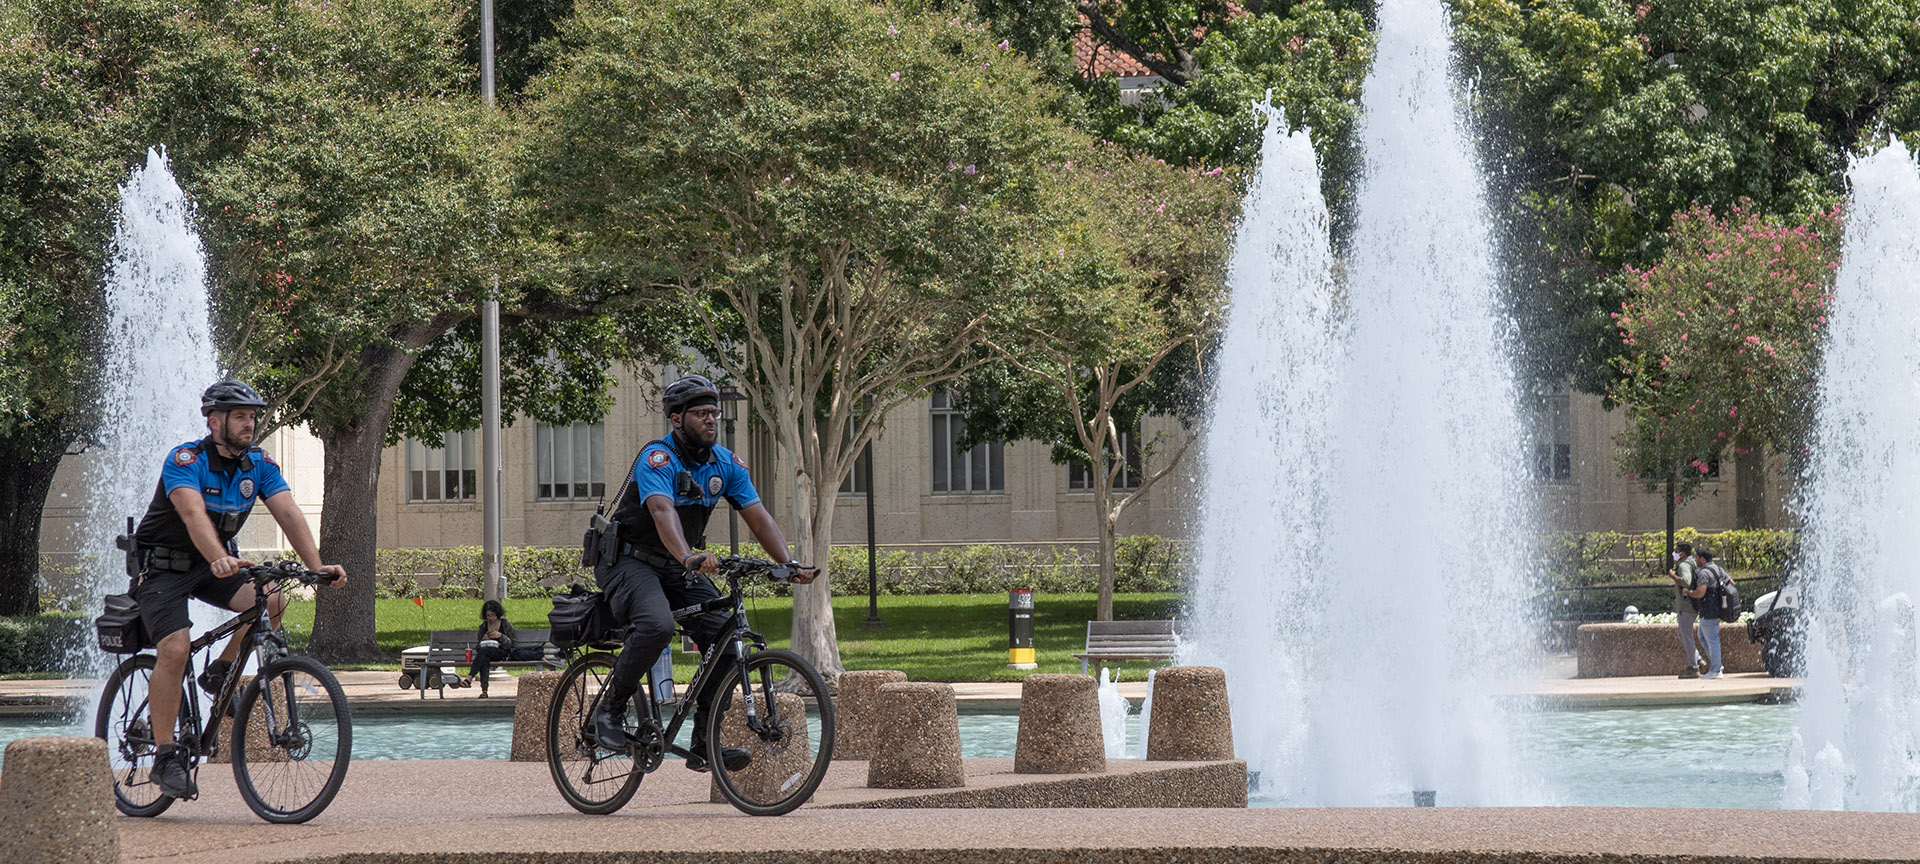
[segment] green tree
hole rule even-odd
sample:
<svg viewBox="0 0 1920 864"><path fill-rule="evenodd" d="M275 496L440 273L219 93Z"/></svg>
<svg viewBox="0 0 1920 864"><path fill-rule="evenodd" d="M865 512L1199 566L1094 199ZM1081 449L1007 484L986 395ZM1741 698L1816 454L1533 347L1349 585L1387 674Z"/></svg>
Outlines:
<svg viewBox="0 0 1920 864"><path fill-rule="evenodd" d="M94 335L86 325L86 310L98 302L118 197L116 186L140 147L123 114L112 110L124 95L102 87L103 70L90 54L45 35L24 8L0 12L0 168L0 475L8 478L0 487L0 616L39 612L38 572L41 510L63 452L90 429Z"/></svg>
<svg viewBox="0 0 1920 864"><path fill-rule="evenodd" d="M72 71L68 113L45 112L47 129L117 128L115 177L147 141L169 143L182 184L196 202L216 300L216 321L226 369L255 379L274 403L270 424L307 423L326 445L323 556L369 578L373 572L375 492L381 449L392 437L395 407L414 361L475 313L497 276L508 319L553 318L593 327L599 284L575 271L559 250L532 233L508 180L502 142L513 138L511 119L484 109L471 94L474 70L459 60L458 11L434 0L371 0L231 7L136 0L48 0L36 6L12 51L41 46ZM339 592L322 592L313 650L334 659L375 658L372 579L361 577ZM546 327L522 331L505 343L529 355L502 365L533 370L556 348L574 360L581 345L612 351L618 344ZM51 195L27 214L73 236L73 247L105 248L95 211L60 210ZM506 405L552 415L597 413L599 401L567 387L521 387L509 392L552 404ZM472 421L464 406L410 409L400 430L420 435ZM98 265L74 281L96 291Z"/></svg>
<svg viewBox="0 0 1920 864"><path fill-rule="evenodd" d="M1141 420L1151 414L1191 421L1202 407L1192 395L1206 389L1196 360L1206 352L1225 312L1224 266L1238 203L1231 183L1219 170L1173 169L1162 162L1108 144L1087 151L1056 179L1060 211L1071 214L1051 242L1039 245L1026 277L1030 295L1043 299L988 339L1002 359L966 376L961 397L968 439L1028 439L1050 444L1055 463L1086 465L1097 519L1099 590L1096 619L1111 620L1118 522L1129 507L1178 467L1195 438L1187 434L1165 434L1143 440Z"/></svg>
<svg viewBox="0 0 1920 864"><path fill-rule="evenodd" d="M578 46L528 100L536 125L526 159L530 181L588 257L628 263L634 271L683 288L705 331L702 348L749 395L795 475L790 488L800 557L825 566L832 537L835 491L888 412L962 373L993 320L1020 300L1010 289L1021 244L1046 230L1042 185L1049 170L1063 165L1078 138L1048 114L1058 96L1017 53L999 47L971 21L843 0L671 0L634 10L618 4L579 5L564 37ZM831 613L831 578L797 589L794 646L829 675L842 670Z"/></svg>
<svg viewBox="0 0 1920 864"><path fill-rule="evenodd" d="M1470 70L1487 163L1495 172L1514 284L1531 351L1531 374L1552 380L1571 376L1582 389L1605 393L1621 348L1606 316L1624 299L1614 274L1627 265L1647 267L1664 253L1674 217L1696 203L1723 212L1745 198L1755 212L1789 220L1830 207L1842 197L1846 155L1889 131L1920 141L1920 16L1911 0L1822 0L1801 4L1713 0L1629 4L1583 0L1453 0L1453 16L1464 69Z"/></svg>
<svg viewBox="0 0 1920 864"><path fill-rule="evenodd" d="M1693 494L1728 449L1737 457L1741 483L1757 483L1763 475L1765 448L1788 454L1797 465L1811 429L1813 395L1826 312L1838 263L1841 234L1837 210L1815 215L1799 225L1784 226L1737 205L1722 220L1703 207L1676 215L1666 253L1652 268L1625 270L1627 300L1611 316L1625 352L1615 361L1620 375L1608 396L1625 407L1634 423L1620 437L1620 468L1652 490L1665 490L1671 527L1673 505ZM1760 527L1757 488L1737 508L1742 527Z"/></svg>

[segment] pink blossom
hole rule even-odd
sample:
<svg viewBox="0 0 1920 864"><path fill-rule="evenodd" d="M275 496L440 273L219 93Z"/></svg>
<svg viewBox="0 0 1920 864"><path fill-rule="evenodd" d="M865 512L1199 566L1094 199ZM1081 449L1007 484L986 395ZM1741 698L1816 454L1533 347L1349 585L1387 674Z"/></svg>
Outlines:
<svg viewBox="0 0 1920 864"><path fill-rule="evenodd" d="M1737 415L1737 405L1729 408L1728 416L1733 417Z"/></svg>
<svg viewBox="0 0 1920 864"><path fill-rule="evenodd" d="M890 80L897 82L899 81L901 77L900 73L896 71L890 74Z"/></svg>

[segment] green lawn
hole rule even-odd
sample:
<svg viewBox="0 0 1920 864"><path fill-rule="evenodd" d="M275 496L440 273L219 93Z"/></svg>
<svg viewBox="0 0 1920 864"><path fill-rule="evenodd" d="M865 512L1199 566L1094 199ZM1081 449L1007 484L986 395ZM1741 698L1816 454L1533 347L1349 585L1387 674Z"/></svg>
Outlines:
<svg viewBox="0 0 1920 864"><path fill-rule="evenodd" d="M881 597L880 613L887 626L871 630L861 626L869 605L864 595L835 598L836 622L843 662L848 669L899 669L913 680L949 682L1019 680L1026 672L1007 669L1008 616L1006 594ZM1086 622L1092 617L1096 600L1093 594L1037 595L1034 620L1036 656L1040 672L1079 672L1079 662L1070 655L1084 649ZM479 600L427 600L425 611L406 599L376 601L377 638L382 647L396 654L405 647L426 644L426 630L478 627ZM748 620L775 645L785 646L791 633L791 603L785 599L749 599ZM1166 619L1178 613L1179 597L1173 594L1122 594L1115 597L1116 619ZM507 618L518 626L544 627L549 600L506 600ZM311 632L313 611L310 603L295 603L283 620L297 645ZM1119 666L1123 680L1144 679L1148 664L1135 662ZM690 678L693 658L676 654L678 680Z"/></svg>

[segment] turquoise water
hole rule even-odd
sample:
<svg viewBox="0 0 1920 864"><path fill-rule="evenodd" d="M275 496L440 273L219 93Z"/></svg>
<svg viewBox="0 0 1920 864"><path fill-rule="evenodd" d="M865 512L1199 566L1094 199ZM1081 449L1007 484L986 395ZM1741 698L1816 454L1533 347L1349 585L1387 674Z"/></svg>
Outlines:
<svg viewBox="0 0 1920 864"><path fill-rule="evenodd" d="M1567 805L1735 808L1771 809L1780 806L1786 745L1797 713L1793 706L1741 705L1543 712L1517 746L1539 756L1540 774L1551 779L1555 803ZM434 759L507 759L511 747L512 723L508 716L361 714L354 722L354 758L363 760ZM961 714L962 755L970 758L1013 756L1019 719L1011 714ZM18 737L80 734L80 726L60 718L0 717L0 747ZM1129 716L1129 753L1139 753L1139 715ZM1285 806L1287 802L1254 795L1253 806Z"/></svg>

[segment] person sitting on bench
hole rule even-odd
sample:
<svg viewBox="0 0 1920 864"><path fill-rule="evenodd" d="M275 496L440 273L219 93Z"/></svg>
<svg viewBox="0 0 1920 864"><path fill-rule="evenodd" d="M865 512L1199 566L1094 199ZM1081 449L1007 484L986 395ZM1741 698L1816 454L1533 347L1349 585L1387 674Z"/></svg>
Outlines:
<svg viewBox="0 0 1920 864"><path fill-rule="evenodd" d="M479 682L482 698L487 698L491 664L497 661L538 660L541 648L537 645L524 648L516 647L516 635L513 626L504 617L504 608L498 600L487 600L482 607L482 620L476 635L479 643L474 650L468 679L462 684L471 684L476 678Z"/></svg>

